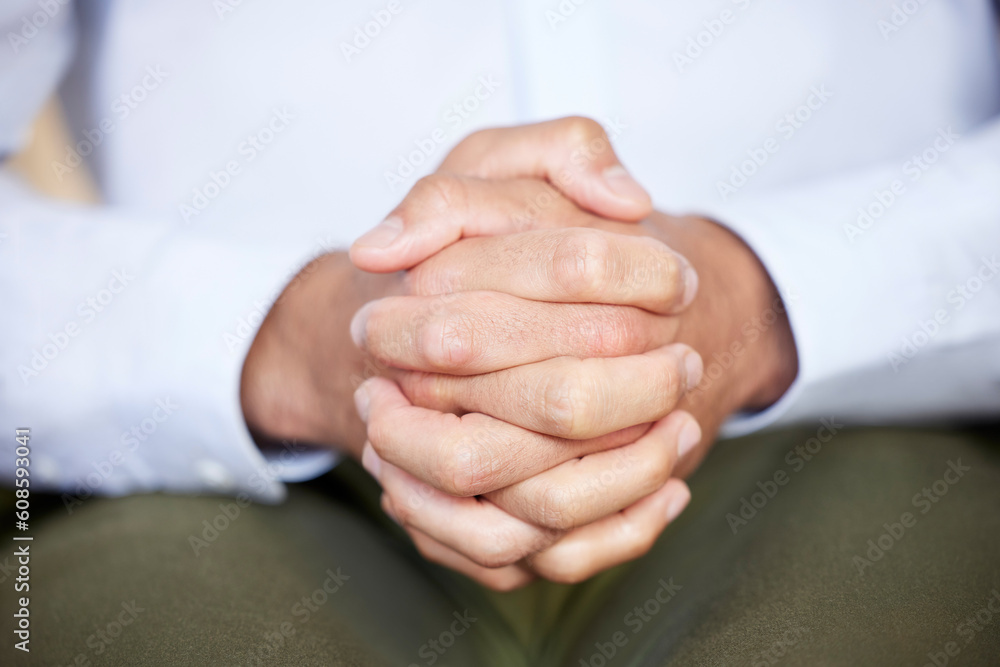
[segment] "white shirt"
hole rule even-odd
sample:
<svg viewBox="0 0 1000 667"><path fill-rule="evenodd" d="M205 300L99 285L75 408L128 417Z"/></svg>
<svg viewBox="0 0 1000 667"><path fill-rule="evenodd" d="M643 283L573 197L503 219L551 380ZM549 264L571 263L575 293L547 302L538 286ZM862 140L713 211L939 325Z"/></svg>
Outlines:
<svg viewBox="0 0 1000 667"><path fill-rule="evenodd" d="M119 0L62 5L59 0L5 0L0 12L0 155L17 152L39 107L59 86L78 142L53 167L57 174L86 159L106 203L98 207L73 206L41 198L6 172L0 178L0 297L6 322L0 333L0 471L12 469L14 428L32 428L32 483L77 495L153 490L246 492L265 502L282 498L283 481L305 478L331 465L332 455L292 449L270 466L248 435L238 400L241 364L258 325L281 288L311 256L347 245L384 216L418 177L430 172L455 142L478 128L580 114L604 121L624 163L651 192L658 210L707 214L736 230L760 256L788 303L801 369L792 389L769 411L732 420L729 433L824 417L844 422L880 422L1000 414L1000 63L993 6L985 0L885 0L605 2L511 1L368 2L184 0L159 3Z"/></svg>

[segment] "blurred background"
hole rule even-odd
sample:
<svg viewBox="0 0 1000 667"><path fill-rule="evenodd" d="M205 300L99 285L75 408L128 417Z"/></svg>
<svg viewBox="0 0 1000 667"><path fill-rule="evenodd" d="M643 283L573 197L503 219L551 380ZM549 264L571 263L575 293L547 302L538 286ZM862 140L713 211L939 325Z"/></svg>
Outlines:
<svg viewBox="0 0 1000 667"><path fill-rule="evenodd" d="M68 173L60 180L50 166L53 161L60 159L65 147L74 143L67 128L60 104L57 99L52 99L46 106L32 129L30 141L27 148L10 162L11 167L19 173L37 189L46 194L61 199L85 203L97 203L99 199L96 188L85 163Z"/></svg>

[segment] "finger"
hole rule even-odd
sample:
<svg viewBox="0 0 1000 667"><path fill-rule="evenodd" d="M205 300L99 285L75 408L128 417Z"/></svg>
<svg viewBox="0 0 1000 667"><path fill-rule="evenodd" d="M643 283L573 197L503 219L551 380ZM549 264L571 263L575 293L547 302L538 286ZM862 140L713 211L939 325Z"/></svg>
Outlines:
<svg viewBox="0 0 1000 667"><path fill-rule="evenodd" d="M555 542L563 533L533 525L508 514L488 500L474 497L459 498L447 495L418 480L395 466L380 459L370 444L366 444L363 453L362 464L381 485L385 493L391 499L395 518L400 525L417 529L481 566L492 568L513 564L525 557Z"/></svg>
<svg viewBox="0 0 1000 667"><path fill-rule="evenodd" d="M545 182L532 179L494 181L446 173L435 173L419 180L387 218L375 228L356 240L350 250L351 261L361 270L376 272L389 272L410 268L463 237L489 236L554 226L592 226L602 220L580 209Z"/></svg>
<svg viewBox="0 0 1000 667"><path fill-rule="evenodd" d="M473 176L490 181L509 179L544 179L559 188L573 204L607 218L636 222L652 213L651 200L643 188L631 177L618 160L603 129L599 124L587 118L566 118L522 127L489 129L471 135L452 151L436 174L419 182L404 201L419 201L429 193L437 212L430 224L415 224L400 212L392 214L376 228L358 240L351 250L352 261L362 270L383 272L399 270L413 266L463 236L475 235L472 228L478 225L480 234L498 234L516 230L511 225L516 219L499 220L499 227L475 221L485 211L480 205L473 215L447 215L449 209L461 214L462 204L468 203L462 181L451 176ZM538 226L529 214L534 209L547 207L550 200L563 198L541 193L526 206L521 204L523 223L533 228Z"/></svg>
<svg viewBox="0 0 1000 667"><path fill-rule="evenodd" d="M560 583L577 583L607 569L640 557L648 552L667 525L677 517L690 500L690 491L684 481L672 479L657 491L622 511L572 531L555 544L525 561L539 576Z"/></svg>
<svg viewBox="0 0 1000 667"><path fill-rule="evenodd" d="M668 314L679 312L691 303L697 291L698 277L688 260L660 241L648 236L626 235L595 229L570 228L538 230L488 238L477 238L446 248L407 273L407 284L412 294L443 295L470 290L491 290L540 301L631 305L654 312Z"/></svg>
<svg viewBox="0 0 1000 667"><path fill-rule="evenodd" d="M675 465L673 476L682 479L688 479L704 459L715 440L719 424L713 422L712 418L706 417L701 423L709 424L708 429L702 432L702 436L697 445L681 455ZM704 412L704 410L697 410L695 404L690 401L686 400L681 403L688 410L697 415ZM700 416L695 418L701 420Z"/></svg>
<svg viewBox="0 0 1000 667"><path fill-rule="evenodd" d="M676 461L700 441L702 432L690 413L675 411L660 421L644 436L633 443L611 450L591 454L571 460L517 484L489 493L486 497L506 513L535 525L563 531L587 524L624 509L660 488L671 478Z"/></svg>
<svg viewBox="0 0 1000 667"><path fill-rule="evenodd" d="M613 358L585 358L561 357L486 374L462 377L448 375L410 372L401 374L399 381L405 394L421 404L443 412L482 413L528 430L569 439L595 438L633 425L655 422L673 410L681 396L701 381L702 359L691 347L674 343L642 354Z"/></svg>
<svg viewBox="0 0 1000 667"><path fill-rule="evenodd" d="M505 592L523 587L535 579L536 575L521 564L510 565L498 568L486 568L475 563L418 530L411 528L406 529L417 549L425 559L442 565L458 572L493 590Z"/></svg>
<svg viewBox="0 0 1000 667"><path fill-rule="evenodd" d="M360 309L351 323L352 338L359 347L374 356L381 364L401 369L464 375L485 373L562 356L589 357L606 357L638 354L673 341L678 323L676 319L659 317L637 308L590 304L547 303L520 298L499 292L461 292L437 296L390 297L371 302Z"/></svg>
<svg viewBox="0 0 1000 667"><path fill-rule="evenodd" d="M504 179L526 177L545 179L557 186L574 203L601 216L622 220L637 221L652 213L651 200L645 190L622 166L603 127L594 120L580 117L569 117L519 127L487 129L470 135L451 151L442 164L440 170L474 175L489 179Z"/></svg>
<svg viewBox="0 0 1000 667"><path fill-rule="evenodd" d="M482 414L467 414L462 417L412 405L395 382L376 377L361 384L354 396L359 414L367 425L369 441L380 457L445 493L455 496L474 496L516 483L575 457L621 445L641 437L647 427L639 425L603 437L586 440L564 440L529 431Z"/></svg>

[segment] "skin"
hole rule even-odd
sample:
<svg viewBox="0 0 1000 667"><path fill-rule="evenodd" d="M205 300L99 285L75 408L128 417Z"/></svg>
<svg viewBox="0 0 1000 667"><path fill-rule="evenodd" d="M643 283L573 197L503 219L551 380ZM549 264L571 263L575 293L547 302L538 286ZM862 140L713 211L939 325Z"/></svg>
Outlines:
<svg viewBox="0 0 1000 667"><path fill-rule="evenodd" d="M636 184L622 184L613 151L594 151L603 135L596 124L572 120L474 134L446 159L443 175L421 181L382 227L351 249L354 263L376 274L356 271L340 253L321 257L290 285L262 326L244 367L243 403L248 425L262 436L333 444L360 458L384 487L383 508L405 527L423 554L498 589L516 588L537 575L569 583L644 553L690 498L682 478L700 461L723 419L734 410L766 406L781 396L796 374L794 344L775 289L756 257L738 238L709 220L649 214L649 202ZM730 350L735 341L746 346L725 373L702 379L700 358ZM750 343L743 328L777 303L777 320ZM358 353L344 345L350 314L374 299L352 322ZM351 416L345 396L370 375L357 392L358 410L367 426Z"/></svg>

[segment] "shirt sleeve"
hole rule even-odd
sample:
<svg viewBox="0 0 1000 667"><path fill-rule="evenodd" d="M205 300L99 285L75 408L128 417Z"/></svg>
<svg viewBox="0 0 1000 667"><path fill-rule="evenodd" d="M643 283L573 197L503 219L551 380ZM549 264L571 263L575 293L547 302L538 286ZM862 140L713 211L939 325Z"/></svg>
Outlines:
<svg viewBox="0 0 1000 667"><path fill-rule="evenodd" d="M225 238L141 211L117 208L73 206L40 197L6 170L0 172L0 297L6 321L0 332L0 425L5 433L0 471L6 478L13 465L14 428L31 428L33 488L63 491L68 508L94 494L116 495L141 491L246 493L257 501L275 502L284 498L283 480L303 479L329 469L337 455L291 443L266 458L256 446L245 425L239 399L240 376L246 353L271 304L309 258L312 248L282 247L248 238ZM73 7L55 2L34 32L23 28L40 9L39 3L15 0L0 8L0 34L18 36L9 49L0 49L0 157L18 150L41 104L52 95L74 51Z"/></svg>
<svg viewBox="0 0 1000 667"><path fill-rule="evenodd" d="M1000 415L1000 124L996 119L963 135L946 126L933 131L924 150L889 163L784 190L740 198L700 211L738 233L760 257L785 300L799 356L799 373L791 388L776 404L761 413L738 415L729 421L723 434L740 435L769 425L831 417L854 424L955 419Z"/></svg>

